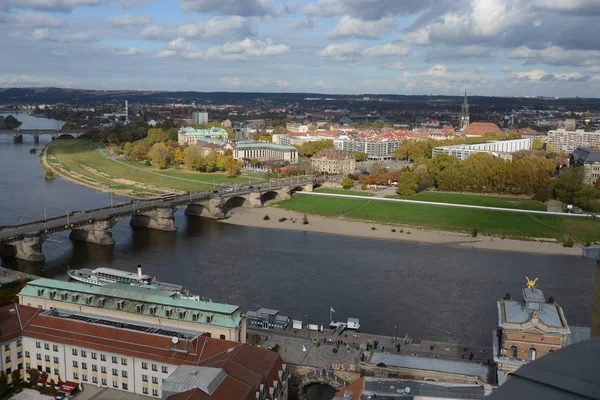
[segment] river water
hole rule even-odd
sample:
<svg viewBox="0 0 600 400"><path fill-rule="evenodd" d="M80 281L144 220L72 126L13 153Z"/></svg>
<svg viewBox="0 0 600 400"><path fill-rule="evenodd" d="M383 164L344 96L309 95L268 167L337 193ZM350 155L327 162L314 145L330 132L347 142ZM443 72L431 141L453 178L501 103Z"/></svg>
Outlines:
<svg viewBox="0 0 600 400"><path fill-rule="evenodd" d="M124 219L114 227L115 246L111 248L82 243L71 243L66 232L53 236L42 245L47 260L43 266L9 259L2 259L3 266L58 279L66 279L66 263L73 268L106 266L132 271L141 263L145 272L157 276L164 281L182 284L189 289L215 301L239 305L244 311L265 307L279 309L284 316L327 324L330 306L335 308L337 320L358 317L364 331L394 336L396 324L401 337L406 333L413 338L491 346L491 332L497 324L496 300L508 292L518 298L526 277L539 277L539 287L560 303L570 324L590 326L594 262L579 257L557 256L460 248L449 245L430 245L313 233L263 229L223 224L213 220L186 216L180 210L176 215L178 231L169 233L140 229L133 230ZM12 137L0 136L0 226L41 219L46 211L48 218L71 211L110 205L110 196L60 179L47 183L37 155L28 154L34 139L25 135L23 144L12 144ZM51 138L42 136L39 148L43 147Z"/></svg>

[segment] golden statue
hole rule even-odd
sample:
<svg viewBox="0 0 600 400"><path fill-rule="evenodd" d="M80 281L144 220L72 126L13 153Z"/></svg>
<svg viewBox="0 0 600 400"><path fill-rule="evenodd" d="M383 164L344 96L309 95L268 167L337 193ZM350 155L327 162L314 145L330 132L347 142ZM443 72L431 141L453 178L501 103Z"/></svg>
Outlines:
<svg viewBox="0 0 600 400"><path fill-rule="evenodd" d="M537 284L538 278L533 279L535 280L530 280L527 276L526 278L527 282L527 288L535 288L536 284Z"/></svg>

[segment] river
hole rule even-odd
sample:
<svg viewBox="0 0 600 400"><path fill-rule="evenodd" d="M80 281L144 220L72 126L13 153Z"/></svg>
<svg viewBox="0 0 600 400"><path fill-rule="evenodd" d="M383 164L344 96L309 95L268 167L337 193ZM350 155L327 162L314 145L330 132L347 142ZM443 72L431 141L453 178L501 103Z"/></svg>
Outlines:
<svg viewBox="0 0 600 400"><path fill-rule="evenodd" d="M244 311L265 307L279 309L282 314L314 323L328 323L329 306L335 308L337 320L358 317L364 331L394 336L396 324L401 337L406 333L415 338L491 346L491 332L497 324L496 300L508 292L517 298L525 284L525 277L539 277L539 287L560 303L570 324L590 326L594 262L579 257L530 254L369 239L354 237L234 226L203 218L187 217L180 210L176 215L178 231L169 233L146 230L133 230L125 219L115 226L113 236L117 243L113 248L80 243L71 243L67 233L52 236L42 247L48 261L42 266L8 259L2 260L4 266L58 279L66 279L66 263L73 268L107 266L132 271L141 263L146 272L168 282L183 284L189 289L215 301L239 305ZM44 218L44 208L48 217L72 211L110 205L109 195L70 183L59 178L50 182L45 181L37 155L28 154L34 140L26 135L23 144L13 144L11 137L0 135L0 226ZM40 149L51 139L47 136L41 137Z"/></svg>

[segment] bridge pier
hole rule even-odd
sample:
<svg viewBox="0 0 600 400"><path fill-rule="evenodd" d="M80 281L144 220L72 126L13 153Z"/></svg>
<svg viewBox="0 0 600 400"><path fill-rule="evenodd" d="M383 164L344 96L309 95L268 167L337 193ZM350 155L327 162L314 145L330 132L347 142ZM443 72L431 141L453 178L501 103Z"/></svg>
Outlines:
<svg viewBox="0 0 600 400"><path fill-rule="evenodd" d="M13 137L13 143L18 144L23 143L23 135L21 134L14 134Z"/></svg>
<svg viewBox="0 0 600 400"><path fill-rule="evenodd" d="M34 133L33 136L33 140L34 144L39 144L39 136L41 135Z"/></svg>
<svg viewBox="0 0 600 400"><path fill-rule="evenodd" d="M26 236L19 240L0 246L0 251L3 255L27 261L34 262L44 261L45 257L42 251L42 244L46 238L41 235L34 236Z"/></svg>
<svg viewBox="0 0 600 400"><path fill-rule="evenodd" d="M101 245L113 245L115 242L112 236L112 228L116 222L116 220L96 220L87 225L79 226L71 230L70 239L76 241L81 241Z"/></svg>
<svg viewBox="0 0 600 400"><path fill-rule="evenodd" d="M138 212L132 216L130 224L132 226L141 227L165 231L176 231L177 229L173 216L176 210L172 207L165 207L148 211Z"/></svg>

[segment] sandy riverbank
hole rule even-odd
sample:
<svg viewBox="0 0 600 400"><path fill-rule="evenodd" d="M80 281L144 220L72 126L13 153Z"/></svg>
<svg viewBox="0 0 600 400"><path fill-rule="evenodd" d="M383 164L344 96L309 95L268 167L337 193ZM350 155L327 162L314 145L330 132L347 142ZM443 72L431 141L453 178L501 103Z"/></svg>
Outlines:
<svg viewBox="0 0 600 400"><path fill-rule="evenodd" d="M396 225L386 225L339 218L330 218L312 215L308 215L309 225L302 224L303 214L271 207L257 209L237 208L231 211L231 217L220 222L231 224L264 228L293 230L364 237L378 239L397 240L433 244L444 244L484 249L511 251L531 253L581 256L581 247L565 248L562 244L556 243L504 239L481 236L474 238L469 235L452 232L445 232L431 231ZM288 218L283 222L279 222L279 218ZM265 215L269 216L270 220L263 220ZM392 232L393 228L397 232Z"/></svg>

